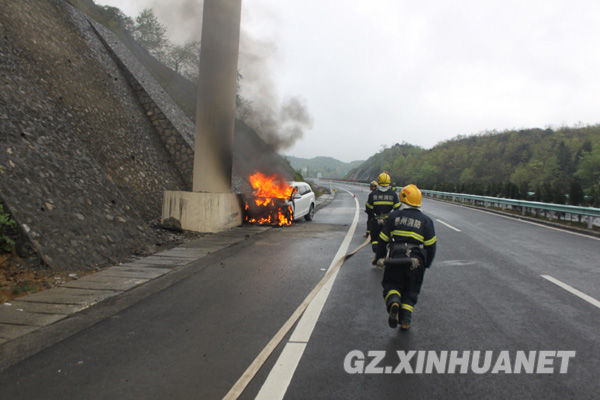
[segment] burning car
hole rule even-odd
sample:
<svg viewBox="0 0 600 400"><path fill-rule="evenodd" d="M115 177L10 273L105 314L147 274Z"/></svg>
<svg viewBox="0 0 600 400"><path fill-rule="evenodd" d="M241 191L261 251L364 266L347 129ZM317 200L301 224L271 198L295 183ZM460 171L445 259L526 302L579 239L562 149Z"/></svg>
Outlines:
<svg viewBox="0 0 600 400"><path fill-rule="evenodd" d="M299 219L303 217L308 221L313 220L315 209L315 195L310 186L304 182L291 182L290 184L294 189L290 201L292 209L292 213L293 219Z"/></svg>
<svg viewBox="0 0 600 400"><path fill-rule="evenodd" d="M252 196L245 201L245 221L251 223L283 226L284 225L291 225L292 221L303 217L308 221L313 219L315 207L315 195L309 185L303 182L293 182L289 183L283 178L277 175L267 176L259 172L249 176L249 180L254 190Z"/></svg>

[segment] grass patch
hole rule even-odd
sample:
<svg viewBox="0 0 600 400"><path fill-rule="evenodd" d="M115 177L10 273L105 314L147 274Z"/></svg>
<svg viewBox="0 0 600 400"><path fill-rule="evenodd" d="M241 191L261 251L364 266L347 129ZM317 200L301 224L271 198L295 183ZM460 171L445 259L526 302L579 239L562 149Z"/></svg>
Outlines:
<svg viewBox="0 0 600 400"><path fill-rule="evenodd" d="M13 295L19 295L32 293L37 292L37 288L35 285L27 284L21 284L23 285L18 285L13 287L12 291Z"/></svg>

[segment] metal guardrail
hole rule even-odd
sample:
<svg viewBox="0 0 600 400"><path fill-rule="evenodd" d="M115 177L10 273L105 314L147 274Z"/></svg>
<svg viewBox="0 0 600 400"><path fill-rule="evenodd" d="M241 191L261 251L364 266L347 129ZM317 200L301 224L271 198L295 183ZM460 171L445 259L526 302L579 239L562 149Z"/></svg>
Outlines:
<svg viewBox="0 0 600 400"><path fill-rule="evenodd" d="M421 190L423 195L433 198L439 197L463 203L467 200L473 204L481 203L485 206L491 206L495 205L504 210L508 208L520 207L523 217L534 210L541 211L551 220L555 218L555 213L568 214L587 218L587 227L591 230L594 224L594 219L600 219L600 208L584 207L529 201L502 198L455 193L426 190ZM334 179L320 178L324 180L344 182L356 185L369 187L369 183L364 183L339 179ZM403 187L398 186L398 191Z"/></svg>
<svg viewBox="0 0 600 400"><path fill-rule="evenodd" d="M584 207L529 201L492 197L434 191L426 190L422 190L423 195L433 198L441 198L448 199L452 201L459 201L463 203L467 200L473 204L481 203L485 206L490 205L496 205L503 210L509 207L520 207L522 211L522 215L526 215L529 210L540 210L547 214L551 221L554 217L554 213L561 213L587 217L588 229L592 229L594 218L600 218L600 208Z"/></svg>

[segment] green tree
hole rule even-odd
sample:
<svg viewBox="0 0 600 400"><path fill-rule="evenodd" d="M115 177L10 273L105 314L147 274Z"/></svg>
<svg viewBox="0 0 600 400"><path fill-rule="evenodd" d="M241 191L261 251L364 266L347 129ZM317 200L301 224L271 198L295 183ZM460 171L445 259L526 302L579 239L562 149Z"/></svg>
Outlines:
<svg viewBox="0 0 600 400"><path fill-rule="evenodd" d="M550 202L557 204L565 204L566 202L566 190L564 190L562 185L558 184L554 184L556 185L552 185L552 194Z"/></svg>
<svg viewBox="0 0 600 400"><path fill-rule="evenodd" d="M167 65L176 72L192 81L197 82L199 71L199 56L200 42L194 40L193 42L189 42L183 45L174 45L169 47L165 61Z"/></svg>
<svg viewBox="0 0 600 400"><path fill-rule="evenodd" d="M519 191L519 187L515 184L511 182L509 182L505 184L504 193L505 197L506 197L510 199L518 199L521 197Z"/></svg>
<svg viewBox="0 0 600 400"><path fill-rule="evenodd" d="M600 186L596 186L592 187L589 192L589 193L590 201L589 199L590 206L595 207L600 207Z"/></svg>
<svg viewBox="0 0 600 400"><path fill-rule="evenodd" d="M464 169L461 174L459 180L462 183L472 183L476 181L476 173L474 169L474 168L469 167Z"/></svg>
<svg viewBox="0 0 600 400"><path fill-rule="evenodd" d="M158 21L152 9L143 9L135 19L136 23L134 33L134 37L138 43L161 61L163 62L170 46L170 44L166 36L167 29Z"/></svg>
<svg viewBox="0 0 600 400"><path fill-rule="evenodd" d="M579 182L575 181L575 180L571 183L570 187L569 196L569 204L578 206L583 204L584 200L584 193L583 189L579 183Z"/></svg>
<svg viewBox="0 0 600 400"><path fill-rule="evenodd" d="M115 7L109 6L102 6L100 12L102 16L106 21L106 25L112 30L123 30L127 31L131 33L135 31L135 25L133 20L122 12L121 10Z"/></svg>
<svg viewBox="0 0 600 400"><path fill-rule="evenodd" d="M546 159L543 165L542 175L541 179L545 182L553 183L557 182L559 176L561 175L559 162L556 156L552 156Z"/></svg>
<svg viewBox="0 0 600 400"><path fill-rule="evenodd" d="M510 178L510 181L515 184L520 186L521 185L526 184L533 181L538 173L528 166L522 165L517 167L516 167Z"/></svg>
<svg viewBox="0 0 600 400"><path fill-rule="evenodd" d="M582 181L584 187L589 187L600 184L600 147L596 147L593 151L583 153L580 159L577 171L575 172L574 176L578 178Z"/></svg>
<svg viewBox="0 0 600 400"><path fill-rule="evenodd" d="M573 164L571 154L569 149L566 145L564 140L561 140L555 148L555 154L558 166L557 176L555 177L555 181L565 185L571 180L570 176L571 177L575 171L573 169Z"/></svg>

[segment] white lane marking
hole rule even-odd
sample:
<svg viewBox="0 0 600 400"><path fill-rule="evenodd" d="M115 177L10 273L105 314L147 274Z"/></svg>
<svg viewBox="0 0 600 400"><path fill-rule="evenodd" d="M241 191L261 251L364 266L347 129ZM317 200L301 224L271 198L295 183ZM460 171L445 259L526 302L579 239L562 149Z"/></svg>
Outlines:
<svg viewBox="0 0 600 400"><path fill-rule="evenodd" d="M555 227L531 221L525 220L520 218L516 214L514 217L510 216L506 216L485 210L476 209L469 207L467 208L484 213L512 220L530 224L534 225L548 229L570 234L573 235L580 236L596 240L600 240L600 237L592 236L584 233L580 233L572 231L565 229Z"/></svg>
<svg viewBox="0 0 600 400"><path fill-rule="evenodd" d="M540 275L544 278L564 289L586 301L595 306L600 308L600 302L594 298L588 295L553 277L548 275Z"/></svg>
<svg viewBox="0 0 600 400"><path fill-rule="evenodd" d="M310 303L296 327L284 349L264 383L256 397L255 400L282 399L285 394L319 317L339 270L338 268L331 276L326 283ZM359 217L359 206L358 201L355 196L355 202L356 206L354 220L328 270L329 271L336 265L336 261L342 258L347 253L348 247L355 231Z"/></svg>
<svg viewBox="0 0 600 400"><path fill-rule="evenodd" d="M451 229L452 229L458 232L461 232L461 230L447 223L442 220L438 219L435 220L450 228Z"/></svg>
<svg viewBox="0 0 600 400"><path fill-rule="evenodd" d="M288 342L285 346L275 365L254 400L261 400L270 399L268 400L282 399L292 379L296 369L307 345L305 342L299 343L292 343Z"/></svg>
<svg viewBox="0 0 600 400"><path fill-rule="evenodd" d="M223 398L225 400L232 400L236 399L242 394L246 387L266 361L270 355L320 292L329 281L333 282L334 275L337 275L337 271L342 264L346 253L345 253L356 228L358 222L359 206L358 201L355 196L355 214L354 219L339 250L329 268L330 269L321 280L309 294L276 334L263 349L230 390ZM287 370L290 377L286 385L286 391L295 370L295 366L292 370ZM294 361L290 359L291 363L287 368L291 368ZM296 365L302 355L300 352ZM305 347L307 343L300 343ZM350 194L348 190L342 189ZM289 350L286 354L290 354Z"/></svg>

